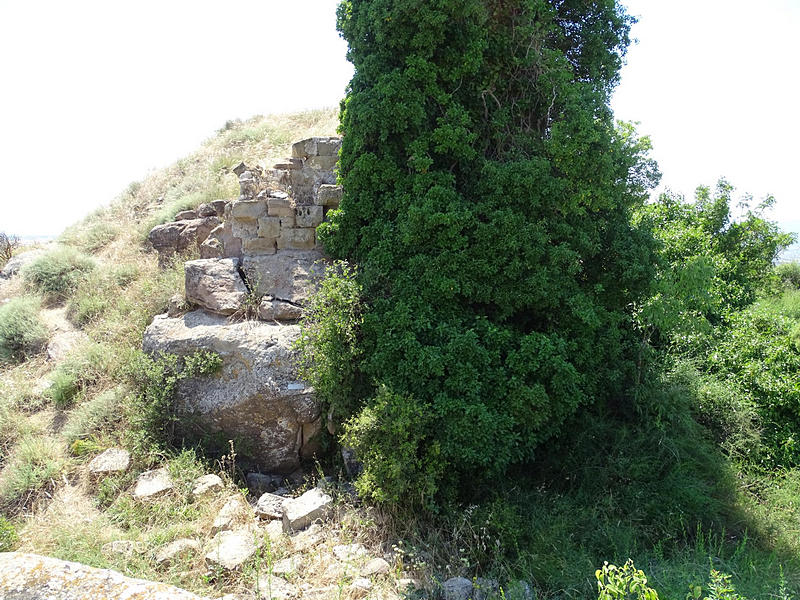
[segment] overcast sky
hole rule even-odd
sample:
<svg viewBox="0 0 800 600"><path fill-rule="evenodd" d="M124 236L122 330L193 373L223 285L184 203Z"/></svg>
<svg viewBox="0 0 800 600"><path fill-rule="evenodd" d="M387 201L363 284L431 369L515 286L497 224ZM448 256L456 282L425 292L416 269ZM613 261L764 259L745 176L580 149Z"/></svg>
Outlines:
<svg viewBox="0 0 800 600"><path fill-rule="evenodd" d="M0 0L0 229L22 235L55 234L96 207L110 201L130 183L192 151L229 119L337 105L353 70L345 60L345 46L335 31L335 0L277 1L146 0L88 1ZM771 215L789 230L800 231L800 200L794 180L800 136L798 61L800 57L800 0L624 0L632 13L641 17L633 32L640 42L631 49L614 102L618 118L640 122L640 132L651 136L666 186L690 196L698 183L712 184L723 174L742 192L751 192L757 199L773 193L779 202Z"/></svg>

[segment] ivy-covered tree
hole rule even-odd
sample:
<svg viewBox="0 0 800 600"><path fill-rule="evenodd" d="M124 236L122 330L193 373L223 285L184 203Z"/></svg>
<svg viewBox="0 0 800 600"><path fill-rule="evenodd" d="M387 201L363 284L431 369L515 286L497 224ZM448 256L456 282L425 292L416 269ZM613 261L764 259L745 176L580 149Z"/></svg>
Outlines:
<svg viewBox="0 0 800 600"><path fill-rule="evenodd" d="M428 503L475 482L502 474L510 465L524 463L581 405L621 396L632 377L634 340L628 307L645 292L652 276L652 240L646 230L631 226L631 210L641 205L659 173L647 156L648 144L626 126L615 127L609 101L627 47L632 20L614 0L345 0L339 6L338 25L356 70L342 105L340 178L345 190L340 209L319 230L329 254L356 265L361 299L356 350L340 353L345 364L328 372L348 372L349 400L331 402L334 419L345 423L345 436L364 464L360 488L378 501Z"/></svg>

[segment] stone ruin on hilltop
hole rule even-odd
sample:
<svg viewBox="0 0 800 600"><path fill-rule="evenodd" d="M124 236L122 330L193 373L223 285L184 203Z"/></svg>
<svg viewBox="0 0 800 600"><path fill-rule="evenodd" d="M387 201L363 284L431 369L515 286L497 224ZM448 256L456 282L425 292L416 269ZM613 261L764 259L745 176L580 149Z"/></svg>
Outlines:
<svg viewBox="0 0 800 600"><path fill-rule="evenodd" d="M223 368L218 376L185 380L178 390L178 405L184 427L201 436L214 436L237 441L236 453L255 468L268 473L286 474L298 469L302 459L310 458L318 448L318 436L323 426L323 415L311 389L297 378L294 344L300 334L297 321L325 270L326 260L316 238L316 228L339 203L342 187L335 185L340 138L314 137L293 144L292 157L268 170L241 164L233 170L240 180L240 198L232 201L217 201L176 215L176 221L155 227L148 236L163 264L193 244L199 245L201 259L185 263L185 298L172 299L169 314L157 316L145 332L143 346L146 352L186 355L199 350L212 350L222 356ZM259 320L232 320L230 316L240 314L245 307L254 310L253 299L260 299L257 309ZM196 308L187 312L181 309L188 304Z"/></svg>

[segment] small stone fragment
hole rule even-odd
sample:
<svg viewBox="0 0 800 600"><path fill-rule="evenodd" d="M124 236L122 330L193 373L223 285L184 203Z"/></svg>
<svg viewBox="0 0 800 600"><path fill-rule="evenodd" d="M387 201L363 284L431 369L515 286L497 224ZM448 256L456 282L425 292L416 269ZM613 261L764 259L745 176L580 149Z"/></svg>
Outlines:
<svg viewBox="0 0 800 600"><path fill-rule="evenodd" d="M174 484L168 472L165 468L160 468L142 473L137 479L133 495L136 499L143 500L154 498L172 489Z"/></svg>
<svg viewBox="0 0 800 600"><path fill-rule="evenodd" d="M338 545L333 547L332 551L338 560L345 562L353 562L367 555L367 549L361 544L356 544Z"/></svg>
<svg viewBox="0 0 800 600"><path fill-rule="evenodd" d="M297 552L305 552L318 545L324 540L324 529L317 524L313 524L307 529L291 537L292 548ZM273 525L279 521L273 521L269 526L275 526Z"/></svg>
<svg viewBox="0 0 800 600"><path fill-rule="evenodd" d="M284 575L296 573L302 568L302 555L296 555L278 561L273 564L271 570L274 575Z"/></svg>
<svg viewBox="0 0 800 600"><path fill-rule="evenodd" d="M261 600L288 600L295 597L299 594L298 588L284 579L283 578L268 574L260 578L258 583Z"/></svg>
<svg viewBox="0 0 800 600"><path fill-rule="evenodd" d="M372 588L372 584L370 580L362 577L354 579L350 586L350 590L353 597L357 598L361 598L367 595Z"/></svg>
<svg viewBox="0 0 800 600"><path fill-rule="evenodd" d="M287 499L268 492L261 495L257 502L255 509L255 512L257 516L263 519L282 519L283 515L283 505L286 500Z"/></svg>
<svg viewBox="0 0 800 600"><path fill-rule="evenodd" d="M473 589L472 581L462 577L453 577L444 582L443 586L444 596L444 600L470 600Z"/></svg>
<svg viewBox="0 0 800 600"><path fill-rule="evenodd" d="M284 538L284 534L282 524L282 522L278 520L273 520L263 527L263 530L266 534L271 544L275 544L281 542Z"/></svg>
<svg viewBox="0 0 800 600"><path fill-rule="evenodd" d="M252 520L252 509L242 497L241 495L234 495L229 498L220 510L212 524L211 533L216 535L219 531L232 529L237 525L247 523Z"/></svg>
<svg viewBox="0 0 800 600"><path fill-rule="evenodd" d="M155 555L155 559L158 564L163 564L171 562L177 557L192 552L197 552L201 549L201 544L199 540L186 538L182 538L173 541L159 549Z"/></svg>
<svg viewBox="0 0 800 600"><path fill-rule="evenodd" d="M254 537L254 532L250 529L231 530L220 531L211 541L209 545L211 549L205 556L205 560L210 567L219 567L229 570L235 570L252 557L256 553L257 547Z"/></svg>
<svg viewBox="0 0 800 600"><path fill-rule="evenodd" d="M284 532L298 531L304 529L317 519L322 519L326 517L329 511L332 500L330 496L318 489L314 488L304 493L300 497L286 500L284 506L283 522Z"/></svg>
<svg viewBox="0 0 800 600"><path fill-rule="evenodd" d="M130 465L130 455L128 451L120 448L109 448L94 458L88 465L89 472L94 475L103 475L107 474L127 471Z"/></svg>
<svg viewBox="0 0 800 600"><path fill-rule="evenodd" d="M121 555L129 557L135 553L143 553L146 548L143 542L138 542L127 540L117 540L104 544L101 549L102 553L107 556L115 555Z"/></svg>
<svg viewBox="0 0 800 600"><path fill-rule="evenodd" d="M390 566L388 562L382 558L373 558L361 569L360 574L363 577L368 577L387 574L390 570Z"/></svg>
<svg viewBox="0 0 800 600"><path fill-rule="evenodd" d="M198 218L198 213L193 210L187 210L179 212L175 216L174 221L181 221L192 220ZM214 213L208 215L200 215L203 216L214 216Z"/></svg>
<svg viewBox="0 0 800 600"><path fill-rule="evenodd" d="M207 474L200 477L194 481L194 486L192 491L192 495L197 498L223 489L224 484L221 478L215 474Z"/></svg>

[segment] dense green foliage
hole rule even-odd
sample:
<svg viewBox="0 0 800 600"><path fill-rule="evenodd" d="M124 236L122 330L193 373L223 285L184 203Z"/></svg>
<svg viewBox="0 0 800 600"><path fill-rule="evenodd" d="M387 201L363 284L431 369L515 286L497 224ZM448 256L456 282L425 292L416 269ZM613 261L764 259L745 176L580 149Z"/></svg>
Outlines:
<svg viewBox="0 0 800 600"><path fill-rule="evenodd" d="M421 484L405 461L429 466L423 502L460 481L499 475L510 465L531 459L537 446L557 432L564 421L582 405L623 392L633 377L634 355L628 306L649 288L652 243L646 229L632 226L630 217L658 175L653 163L646 159L647 141L638 140L629 127L615 128L607 102L626 48L631 20L613 0L582 4L561 1L519 0L497 4L478 1L354 0L340 4L338 25L356 70L341 111L343 141L339 175L346 191L339 211L319 231L330 254L357 264L364 308L355 381L365 384L348 391L355 401L351 426L360 432L382 429L402 417L408 425L403 440L375 435L365 462L362 490L382 500L395 501Z"/></svg>
<svg viewBox="0 0 800 600"><path fill-rule="evenodd" d="M92 259L73 248L68 246L64 246L48 252L25 267L23 274L26 285L32 289L44 295L49 301L62 301L68 299L88 273L95 269L95 263Z"/></svg>
<svg viewBox="0 0 800 600"><path fill-rule="evenodd" d="M15 298L0 307L0 363L21 361L39 352L47 342L49 335L48 329L39 314L41 303L39 299L34 297L25 296Z"/></svg>

